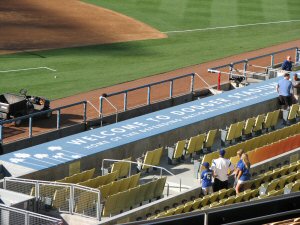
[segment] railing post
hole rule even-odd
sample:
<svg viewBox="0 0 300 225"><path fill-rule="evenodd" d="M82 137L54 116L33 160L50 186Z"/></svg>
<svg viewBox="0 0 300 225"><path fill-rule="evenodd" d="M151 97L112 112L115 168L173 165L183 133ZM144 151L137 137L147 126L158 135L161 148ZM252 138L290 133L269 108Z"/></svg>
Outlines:
<svg viewBox="0 0 300 225"><path fill-rule="evenodd" d="M148 86L147 95L147 105L150 105L151 99L151 86Z"/></svg>
<svg viewBox="0 0 300 225"><path fill-rule="evenodd" d="M72 214L73 216L74 210L74 203L75 199L74 194L74 187L72 184L70 187L70 200L69 205L70 209L68 210L70 210L70 214Z"/></svg>
<svg viewBox="0 0 300 225"><path fill-rule="evenodd" d="M124 94L124 111L128 110L127 109L127 99L128 95L127 90Z"/></svg>
<svg viewBox="0 0 300 225"><path fill-rule="evenodd" d="M272 54L271 57L271 68L275 67L274 66L274 54Z"/></svg>
<svg viewBox="0 0 300 225"><path fill-rule="evenodd" d="M232 73L234 65L232 62L230 65L229 76L229 80L232 76Z"/></svg>
<svg viewBox="0 0 300 225"><path fill-rule="evenodd" d="M99 118L101 114L102 116L103 112L103 98L104 97L100 96L99 101L99 111L100 113Z"/></svg>
<svg viewBox="0 0 300 225"><path fill-rule="evenodd" d="M3 142L3 124L1 124L0 127L0 144L4 143Z"/></svg>
<svg viewBox="0 0 300 225"><path fill-rule="evenodd" d="M6 184L7 180L6 182L6 177L4 177L3 182L3 189L7 190L6 189Z"/></svg>
<svg viewBox="0 0 300 225"><path fill-rule="evenodd" d="M24 215L25 215L24 221L25 219L24 224L25 225L30 225L29 222L29 213L27 212L26 211Z"/></svg>
<svg viewBox="0 0 300 225"><path fill-rule="evenodd" d="M191 77L191 83L190 92L193 93L194 89L195 76L194 72Z"/></svg>
<svg viewBox="0 0 300 225"><path fill-rule="evenodd" d="M61 112L59 108L57 111L57 130L61 129L60 128L60 116Z"/></svg>
<svg viewBox="0 0 300 225"><path fill-rule="evenodd" d="M299 60L299 52L300 54L298 47L296 47L295 60L295 62L298 62Z"/></svg>
<svg viewBox="0 0 300 225"><path fill-rule="evenodd" d="M170 83L170 92L169 97L172 98L173 94L173 80L171 80Z"/></svg>
<svg viewBox="0 0 300 225"><path fill-rule="evenodd" d="M32 117L29 117L29 138L32 138Z"/></svg>
<svg viewBox="0 0 300 225"><path fill-rule="evenodd" d="M246 74L248 63L248 61L247 58L244 62L244 66L243 71L244 69L243 74L245 78L246 81L247 79L247 75Z"/></svg>
<svg viewBox="0 0 300 225"><path fill-rule="evenodd" d="M97 218L100 222L101 220L101 211L102 213L101 204L101 195L100 197L101 193L100 192L98 193L97 194L98 199L97 204L97 210L98 208L97 213Z"/></svg>
<svg viewBox="0 0 300 225"><path fill-rule="evenodd" d="M84 107L83 112L83 122L86 123L87 115L86 116L87 112L87 102L84 102L83 106L84 105L83 109Z"/></svg>

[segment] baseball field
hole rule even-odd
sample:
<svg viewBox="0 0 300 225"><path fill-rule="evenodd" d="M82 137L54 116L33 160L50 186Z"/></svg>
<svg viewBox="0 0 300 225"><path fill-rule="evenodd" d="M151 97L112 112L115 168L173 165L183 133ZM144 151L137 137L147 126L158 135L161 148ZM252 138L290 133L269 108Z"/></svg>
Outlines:
<svg viewBox="0 0 300 225"><path fill-rule="evenodd" d="M49 10L50 5L45 6L41 3L49 1L24 0L4 0L0 5L0 9L3 13L1 17L6 19L0 31L0 92L16 92L22 88L26 88L33 94L45 96L51 99L56 99L152 75L222 58L233 55L282 43L300 39L300 1L292 0L187 0L85 0L84 3L74 0L66 0L59 7ZM102 15L100 11L92 18L87 17L92 15L86 11L82 11L80 7L86 6L92 4L89 12L97 10L97 6L110 10L105 12L120 17L116 19L108 16L96 17ZM22 4L31 10L24 11L17 17L10 12L19 13L10 9L9 4L17 4L22 9ZM37 24L40 18L45 19L45 17L59 19L61 21L49 21L53 24ZM54 27L59 31L44 35L46 30ZM71 35L61 32L81 28ZM73 12L65 4L77 4ZM95 22L100 22L108 27L102 30ZM33 47L32 43L43 41L48 45L39 44ZM25 45L14 45L13 39ZM119 27L112 24L115 19L119 22ZM36 15L42 7L43 11L42 15ZM82 22L86 16L86 22L93 23L87 25ZM53 44L56 38L61 38L59 42ZM24 27L21 23L30 21ZM14 21L19 17L22 21ZM85 42L84 38L91 38ZM76 20L80 13L80 19ZM101 40L96 39L101 36Z"/></svg>

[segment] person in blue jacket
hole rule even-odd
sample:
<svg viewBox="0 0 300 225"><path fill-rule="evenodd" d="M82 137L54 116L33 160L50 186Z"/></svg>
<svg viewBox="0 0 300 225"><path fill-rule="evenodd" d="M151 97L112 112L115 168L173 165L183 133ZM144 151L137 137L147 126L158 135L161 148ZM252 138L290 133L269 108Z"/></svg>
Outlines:
<svg viewBox="0 0 300 225"><path fill-rule="evenodd" d="M244 186L245 183L250 180L251 175L250 174L250 162L247 154L245 152L243 155L242 153L241 161L238 165L237 170L237 179L238 179L236 187L236 192L237 194L241 192L243 190Z"/></svg>
<svg viewBox="0 0 300 225"><path fill-rule="evenodd" d="M283 63L281 66L281 69L287 71L292 71L292 62L293 64L291 56L287 56L287 58Z"/></svg>
<svg viewBox="0 0 300 225"><path fill-rule="evenodd" d="M209 169L209 164L208 162L204 162L202 165L205 169L203 170L201 174L202 190L202 194L205 195L211 194L213 192L212 183L213 171Z"/></svg>

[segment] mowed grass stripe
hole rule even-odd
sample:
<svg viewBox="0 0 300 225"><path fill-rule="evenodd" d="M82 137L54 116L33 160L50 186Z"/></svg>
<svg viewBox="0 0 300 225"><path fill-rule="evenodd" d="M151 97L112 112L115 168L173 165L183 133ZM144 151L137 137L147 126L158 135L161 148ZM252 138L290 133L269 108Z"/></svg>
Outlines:
<svg viewBox="0 0 300 225"><path fill-rule="evenodd" d="M299 23L281 24L266 25L247 27L241 27L233 29L211 30L203 32L183 33L179 35L170 35L168 39L140 41L75 48L36 52L46 58L43 58L24 53L11 55L1 56L0 61L0 70L46 66L57 70L57 72L45 71L27 71L0 75L0 87L2 92L15 92L22 88L27 88L32 94L41 95L54 99L120 83L163 72L220 58L292 40L299 39L300 29ZM222 18L216 16L214 12L222 11L222 7L212 9L215 5L209 0L181 0L180 9L173 5L171 0L97 0L91 2L118 11L147 23L161 30L175 30L205 28L215 24L222 26L251 23L283 20L280 18L299 19L298 12L300 1L292 1L293 7L285 5L288 9L283 11L289 15L272 14L272 9L277 12L277 4L283 1L273 0L234 1L237 6L234 20L229 17ZM268 17L261 22L261 5L265 1L271 3ZM222 4L227 4L228 9L233 1L222 0ZM255 10L259 11L259 20L255 18Z"/></svg>

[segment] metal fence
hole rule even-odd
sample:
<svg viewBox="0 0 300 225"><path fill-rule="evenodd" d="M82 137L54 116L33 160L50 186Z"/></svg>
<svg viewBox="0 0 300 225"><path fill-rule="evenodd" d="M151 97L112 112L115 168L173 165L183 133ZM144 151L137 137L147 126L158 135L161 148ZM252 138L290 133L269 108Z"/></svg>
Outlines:
<svg viewBox="0 0 300 225"><path fill-rule="evenodd" d="M33 196L35 196L38 203L38 210L42 211L45 210L55 210L61 212L80 215L92 218L101 219L101 214L100 191L97 189L82 186L74 184L65 183L34 180L25 179L17 178L5 177L4 180L3 187L4 189Z"/></svg>
<svg viewBox="0 0 300 225"><path fill-rule="evenodd" d="M28 126L28 137L32 139L33 134L32 129L33 131L33 118L44 116L50 113L56 112L57 113L56 120L56 130L59 130L61 127L61 110L80 105L83 105L83 120L82 118L83 123L85 123L87 119L87 101L81 101L75 103L59 107L56 108L43 111L34 113L27 115L7 120L0 120L0 144L2 144L4 139L3 135L4 125L13 123L17 121L23 121L27 120L29 121Z"/></svg>
<svg viewBox="0 0 300 225"><path fill-rule="evenodd" d="M62 225L63 223L61 219L59 219L39 214L24 210L19 209L17 208L11 207L1 204L0 205L0 224L3 225L42 225L40 224L47 225Z"/></svg>
<svg viewBox="0 0 300 225"><path fill-rule="evenodd" d="M145 102L147 102L143 105L147 105L151 104L151 98L153 94L151 90L152 87L163 84L169 84L169 92L168 97L170 98L174 97L174 82L180 79L186 78L190 78L189 94L190 92L191 94L194 90L194 85L195 75L196 74L192 73L191 74L187 74L175 77L175 78L168 79L157 82L151 83L137 87L109 94L105 94L104 96L100 96L99 99L99 107L100 115L103 115L104 110L103 107L104 100L106 99L109 103L114 109L116 109L116 105L111 105L112 104L110 100L108 98L113 96L122 95L123 97L123 109L119 111L126 111L128 108L128 97L129 93L131 93L135 91L143 89L147 90L147 92Z"/></svg>
<svg viewBox="0 0 300 225"><path fill-rule="evenodd" d="M262 74L268 75L272 71L277 70L285 59L287 55L293 56L297 65L300 63L300 51L298 47L293 47L291 48L285 49L267 54L262 55L255 57L242 60L223 65L208 69L208 72L228 74L230 77L235 76L240 76L245 78L247 80L248 75L258 74Z"/></svg>

